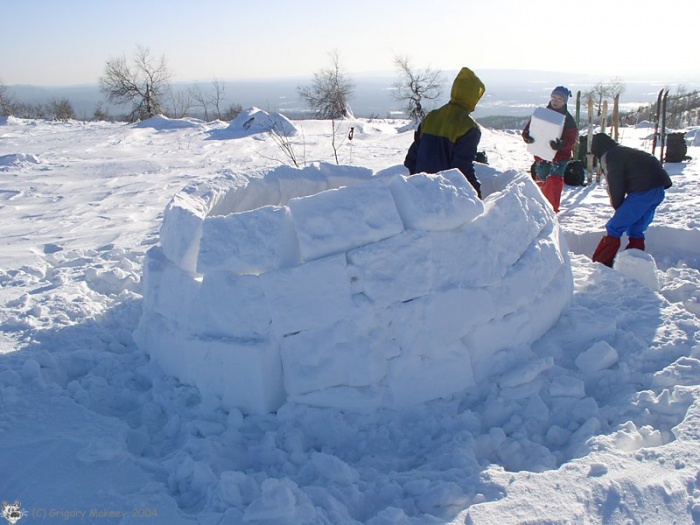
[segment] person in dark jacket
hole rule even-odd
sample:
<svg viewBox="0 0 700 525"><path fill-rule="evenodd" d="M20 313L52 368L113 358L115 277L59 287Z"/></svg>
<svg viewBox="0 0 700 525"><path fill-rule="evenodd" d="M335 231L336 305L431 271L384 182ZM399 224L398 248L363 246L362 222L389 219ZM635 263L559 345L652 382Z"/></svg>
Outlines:
<svg viewBox="0 0 700 525"><path fill-rule="evenodd" d="M428 113L416 130L413 142L409 149L404 162L410 174L421 173L435 173L454 168L459 169L475 189L481 199L480 184L476 176L473 164L477 154L477 149L481 136L481 132L477 123L470 115L485 92L485 85L470 68L463 67L453 82L450 101L441 107Z"/></svg>
<svg viewBox="0 0 700 525"><path fill-rule="evenodd" d="M567 103L568 99L571 95L571 91L563 86L557 86L552 92L547 108L565 115L564 127L560 138L550 141L550 147L556 152L551 162L535 156L534 169L536 180L546 198L552 205L555 212L559 211L561 196L564 184L564 177L567 165L573 155L574 146L578 140L578 128L572 115L568 112ZM522 133L523 140L529 144L534 142L534 138L529 134L530 122L529 120Z"/></svg>
<svg viewBox="0 0 700 525"><path fill-rule="evenodd" d="M615 211L612 218L606 224L606 235L602 238L593 255L592 260L611 267L621 244L621 237L625 232L630 240L625 249L645 249L645 231L653 220L656 209L665 197L665 190L672 186L672 181L659 160L647 152L620 145L605 133L598 133L592 137L591 153L599 159L601 167L606 176L611 205Z"/></svg>

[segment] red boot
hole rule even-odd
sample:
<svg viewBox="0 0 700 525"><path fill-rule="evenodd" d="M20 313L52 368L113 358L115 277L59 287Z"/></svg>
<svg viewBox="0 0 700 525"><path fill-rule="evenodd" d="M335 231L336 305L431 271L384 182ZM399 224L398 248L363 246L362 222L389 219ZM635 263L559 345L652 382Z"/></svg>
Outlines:
<svg viewBox="0 0 700 525"><path fill-rule="evenodd" d="M541 189L544 195L552 205L555 212L558 213L559 211L561 196L564 184L564 180L563 177L553 175L549 176L541 187Z"/></svg>
<svg viewBox="0 0 700 525"><path fill-rule="evenodd" d="M592 257L593 262L599 262L609 267L612 267L615 256L621 244L620 238L607 235L602 238L595 251Z"/></svg>
<svg viewBox="0 0 700 525"><path fill-rule="evenodd" d="M629 238L629 242L625 249L638 249L642 251L646 250L645 249L645 239L643 238Z"/></svg>

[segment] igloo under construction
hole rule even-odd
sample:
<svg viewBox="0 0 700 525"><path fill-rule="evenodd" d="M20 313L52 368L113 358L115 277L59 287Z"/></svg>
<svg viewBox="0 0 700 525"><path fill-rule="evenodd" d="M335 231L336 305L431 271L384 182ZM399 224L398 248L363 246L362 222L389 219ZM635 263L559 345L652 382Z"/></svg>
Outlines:
<svg viewBox="0 0 700 525"><path fill-rule="evenodd" d="M483 202L458 170L409 176L401 165L375 174L369 169L320 163L300 169L285 166L261 172L224 175L187 184L166 206L158 244L148 251L144 265L143 312L134 340L168 373L246 413L271 413L287 401L357 411L398 408L480 388L485 385L499 352L535 341L552 327L571 298L573 283L568 254L554 213L530 177L479 165L477 174L483 182Z"/></svg>

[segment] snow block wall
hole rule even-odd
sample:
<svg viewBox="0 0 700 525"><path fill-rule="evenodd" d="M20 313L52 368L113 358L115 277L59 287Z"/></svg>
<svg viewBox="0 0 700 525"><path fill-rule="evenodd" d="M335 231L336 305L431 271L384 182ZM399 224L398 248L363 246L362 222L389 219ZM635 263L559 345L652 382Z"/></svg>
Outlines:
<svg viewBox="0 0 700 525"><path fill-rule="evenodd" d="M530 177L479 167L484 190L492 193L482 202L459 171L408 176L402 168L375 173L363 168L317 164L301 169L282 167L267 172L229 175L206 181L193 181L173 198L165 210L159 245L150 249L145 260L143 313L134 339L169 374L223 400L223 404L250 413L272 412L287 401L359 411L401 407L447 396L485 384L499 351L535 341L553 325L572 296L573 282L567 251L552 210Z"/></svg>

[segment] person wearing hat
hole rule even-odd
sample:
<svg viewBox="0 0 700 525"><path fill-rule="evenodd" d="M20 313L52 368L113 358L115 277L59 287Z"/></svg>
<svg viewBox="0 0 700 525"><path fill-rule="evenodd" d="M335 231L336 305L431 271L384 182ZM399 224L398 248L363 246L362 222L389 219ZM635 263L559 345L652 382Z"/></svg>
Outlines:
<svg viewBox="0 0 700 525"><path fill-rule="evenodd" d="M606 177L611 206L615 211L612 217L606 224L606 234L599 243L591 259L611 267L621 244L621 236L626 233L629 239L626 249L645 249L645 231L653 220L656 209L665 197L665 190L672 186L671 178L656 157L644 151L620 145L606 133L598 133L593 136L591 144L591 153L597 158Z"/></svg>
<svg viewBox="0 0 700 525"><path fill-rule="evenodd" d="M578 129L574 119L567 109L567 102L571 95L571 91L563 86L557 86L552 92L547 108L555 111L564 115L565 119L562 135L559 139L550 141L550 147L556 152L552 160L548 161L536 156L534 166L534 176L544 195L552 205L555 212L559 212L562 191L564 184L564 176L568 162L572 159L574 147L578 139ZM528 121L522 133L523 140L527 143L533 143L534 139L529 133L530 121Z"/></svg>
<svg viewBox="0 0 700 525"><path fill-rule="evenodd" d="M463 67L453 82L450 101L446 104L428 113L418 127L414 135L414 139L403 162L410 174L421 173L435 173L455 168L460 170L481 197L480 184L476 176L473 164L477 155L477 148L482 134L478 125L471 115L485 91L485 86L475 73L468 68Z"/></svg>

